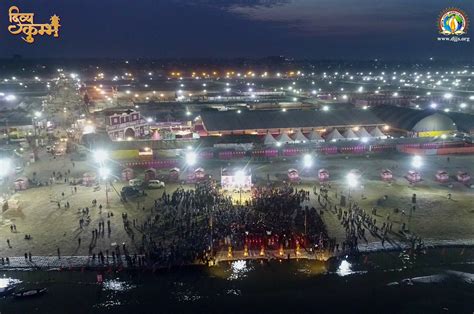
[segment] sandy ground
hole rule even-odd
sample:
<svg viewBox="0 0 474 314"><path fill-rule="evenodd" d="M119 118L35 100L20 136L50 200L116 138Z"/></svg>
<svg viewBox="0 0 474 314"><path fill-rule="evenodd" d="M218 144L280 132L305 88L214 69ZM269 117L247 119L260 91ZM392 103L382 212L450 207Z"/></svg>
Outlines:
<svg viewBox="0 0 474 314"><path fill-rule="evenodd" d="M410 168L411 157L404 155L384 156L361 156L342 157L318 157L312 169L300 172L303 180L299 187L312 190L313 185L320 185L316 179L317 168L326 168L330 171L332 191L328 195L335 201L335 192L348 194L345 176L350 169L358 169L362 172L361 184L350 192L355 200L369 212L372 207L377 207L377 217L378 225L385 221L388 214L394 224L393 231L397 231L404 221L412 233L422 237L426 241L453 241L467 243L474 240L474 190L458 183L452 178L453 187L435 182L434 177L437 170L444 169L453 177L460 169L474 174L474 156L451 156L449 163L445 157L434 156L425 158L421 171L424 181L412 187L403 177ZM20 206L18 210L10 209L0 215L0 256L21 256L26 252L31 252L35 256L55 256L59 247L62 255L88 255L91 248L93 252L110 250L113 245L125 242L129 248L136 248L135 242L140 243L141 233L137 228L133 228L135 236L133 241L123 228L121 214L125 211L130 219L137 219L141 224L153 214L150 210L155 199L162 195L163 190L147 190L147 197L142 197L135 201L123 204L114 189L109 189L109 205L106 209L105 185L101 183L101 190L94 192L92 187L78 186L78 193L72 193L69 183L60 182L49 186L31 188L14 194L14 198L19 200ZM301 160L290 159L271 162L248 161L226 162L213 161L199 164L213 177L218 178L221 167L235 168L250 167L256 184L265 184L268 175L271 181L278 182L285 179L288 168L301 169ZM80 177L84 172L94 170L94 163L90 161L75 162L75 168L68 157L59 157L53 160L43 154L41 160L27 167L24 174L30 178L35 171L40 180L47 180L54 171L66 172L69 168L72 177ZM339 243L344 239L345 233L336 216L328 211L322 216L328 227L330 236L336 238ZM91 230L98 228L98 222L103 221L107 224L107 220L111 221L112 233L108 236L106 227L105 235L93 242ZM78 208L90 207L91 222L81 230L79 226L79 217ZM382 168L392 168L396 182L390 185L381 181L379 175ZM411 195L417 193L417 209L411 213ZM92 198L104 206L102 211L91 205ZM379 245L380 239L369 236L369 244ZM392 213L395 207L405 210L406 215ZM179 185L167 184L166 191L171 192ZM118 181L114 185L118 192L125 183ZM17 232L10 232L10 224L17 225ZM24 240L25 233L32 235L32 240ZM312 196L311 204L317 206L316 197ZM70 209L63 208L66 202L70 202ZM453 195L451 201L446 197L449 192ZM377 203L386 194L387 200ZM11 249L7 245L6 239L10 239ZM112 212L115 216L108 218L107 214ZM237 200L238 193L232 193ZM114 173L119 174L118 166ZM56 205L59 200L61 208ZM77 244L80 236L81 244ZM243 198L249 197L244 193Z"/></svg>

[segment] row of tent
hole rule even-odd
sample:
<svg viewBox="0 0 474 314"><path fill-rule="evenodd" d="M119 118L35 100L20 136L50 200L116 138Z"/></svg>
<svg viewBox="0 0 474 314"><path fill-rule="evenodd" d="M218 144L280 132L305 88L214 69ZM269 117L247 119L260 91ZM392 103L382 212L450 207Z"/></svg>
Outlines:
<svg viewBox="0 0 474 314"><path fill-rule="evenodd" d="M295 143L318 142L322 142L327 141L327 142L343 140L355 140L365 138L365 139L382 138L386 138L386 134L385 136L377 126L369 132L363 127L355 131L348 129L342 134L336 129L334 129L323 138L318 132L314 130L306 136L303 134L301 130L297 131L292 139L287 133L283 133L279 135L275 138L269 133L267 133L264 139L264 145L273 145L279 143Z"/></svg>

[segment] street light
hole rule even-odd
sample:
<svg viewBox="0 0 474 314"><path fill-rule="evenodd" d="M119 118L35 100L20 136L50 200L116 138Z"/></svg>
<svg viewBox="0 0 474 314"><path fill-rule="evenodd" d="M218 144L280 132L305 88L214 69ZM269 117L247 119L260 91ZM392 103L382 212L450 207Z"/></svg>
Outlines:
<svg viewBox="0 0 474 314"><path fill-rule="evenodd" d="M312 167L313 163L313 159L311 155L309 154L305 154L303 158L303 162L304 168L308 168Z"/></svg>
<svg viewBox="0 0 474 314"><path fill-rule="evenodd" d="M107 159L108 159L108 154L105 150L99 149L100 150L96 150L93 155L96 162L97 162L101 164Z"/></svg>
<svg viewBox="0 0 474 314"><path fill-rule="evenodd" d="M189 151L191 152L187 152L185 156L186 163L188 166L192 166L196 164L197 160L197 156L195 152Z"/></svg>
<svg viewBox="0 0 474 314"><path fill-rule="evenodd" d="M450 93L446 93L442 96L446 99L450 99L454 96Z"/></svg>
<svg viewBox="0 0 474 314"><path fill-rule="evenodd" d="M99 170L99 174L102 179L107 179L110 173L110 169L103 167L102 166Z"/></svg>
<svg viewBox="0 0 474 314"><path fill-rule="evenodd" d="M358 178L353 172L349 172L346 177L347 185L348 183L349 187L354 188L358 185Z"/></svg>
<svg viewBox="0 0 474 314"><path fill-rule="evenodd" d="M235 182L239 188L239 204L242 204L242 187L244 183L245 178L245 174L243 170L238 170L235 174Z"/></svg>
<svg viewBox="0 0 474 314"><path fill-rule="evenodd" d="M349 187L349 198L351 195L351 189L356 187L359 185L359 181L358 177L355 173L351 172L349 172L346 177L346 180Z"/></svg>
<svg viewBox="0 0 474 314"><path fill-rule="evenodd" d="M422 160L421 156L415 155L412 160L412 166L415 168L420 168L422 165Z"/></svg>
<svg viewBox="0 0 474 314"><path fill-rule="evenodd" d="M107 207L109 205L108 190L108 178L110 174L110 169L104 167L100 167L102 168L99 168L99 174L101 178L105 181L105 187L106 199L106 203Z"/></svg>

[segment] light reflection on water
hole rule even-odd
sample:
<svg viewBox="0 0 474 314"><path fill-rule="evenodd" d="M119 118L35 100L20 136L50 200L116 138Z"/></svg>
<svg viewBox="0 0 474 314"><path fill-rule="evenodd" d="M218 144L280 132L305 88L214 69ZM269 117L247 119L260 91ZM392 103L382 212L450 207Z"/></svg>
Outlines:
<svg viewBox="0 0 474 314"><path fill-rule="evenodd" d="M136 286L125 281L122 281L118 278L114 279L104 281L103 286L103 290L107 291L117 291L115 292L122 291L127 291L135 288Z"/></svg>
<svg viewBox="0 0 474 314"><path fill-rule="evenodd" d="M203 297L196 292L197 288L183 282L174 282L175 289L172 293L177 301L182 302L198 301Z"/></svg>
<svg viewBox="0 0 474 314"><path fill-rule="evenodd" d="M6 277L6 274L3 274L3 278L0 278L0 291L3 289L7 288L9 286L18 284L22 282L21 280L15 279L10 277Z"/></svg>
<svg viewBox="0 0 474 314"><path fill-rule="evenodd" d="M339 276L346 276L352 274L352 264L350 263L346 260L342 260L336 272Z"/></svg>
<svg viewBox="0 0 474 314"><path fill-rule="evenodd" d="M238 260L231 263L231 273L229 277L228 276L228 280L234 280L241 279L246 277L248 272L252 270L251 266L247 264L247 261L243 260Z"/></svg>
<svg viewBox="0 0 474 314"><path fill-rule="evenodd" d="M122 298L118 295L130 291L136 288L136 285L130 283L124 280L120 280L118 277L114 279L109 279L104 281L102 285L102 291L110 292L105 295L107 300L94 306L97 308L112 308L123 305Z"/></svg>
<svg viewBox="0 0 474 314"><path fill-rule="evenodd" d="M444 251L432 249L425 255L421 255L411 261L415 267L408 267L406 255L399 256L399 252L376 253L365 256L345 256L325 262L309 260L278 260L222 262L212 267L203 267L165 272L160 272L153 275L140 273L129 275L125 273L105 275L104 285L98 285L94 272L6 272L7 276L0 274L0 287L6 285L13 278L21 279L21 288L47 286L49 292L37 299L45 309L37 313L51 313L47 311L58 304L64 307L74 308L79 297L84 311L70 313L103 313L111 311L126 313L154 313L150 308L155 309L157 303L161 305L163 313L183 313L182 309L205 305L209 308L220 308L225 310L230 298L236 302L243 300L261 300L266 309L259 312L279 311L281 299L285 297L297 300L302 312L314 312L314 295L333 301L321 309L320 313L339 312L351 313L351 305L345 306L338 299L348 296L367 303L367 307L374 312L373 304L369 300L375 297L390 303L396 295L408 300L406 307L419 306L410 289L405 289L404 280L409 279L415 285L428 287L420 293L428 297L434 296L449 303L445 290L446 284L459 296L456 302L457 309L463 306L463 296L472 296L474 284L474 249L452 249ZM19 302L11 297L0 299L0 308L3 313L34 313L36 304L32 302ZM447 275L447 279L437 284L438 274ZM410 312L423 313L435 313L434 307L427 310ZM334 297L332 291L341 291L341 295ZM305 298L294 298L295 291ZM78 298L69 298L70 294ZM462 313L462 311L453 311L449 312ZM376 313L383 313L382 309Z"/></svg>
<svg viewBox="0 0 474 314"><path fill-rule="evenodd" d="M328 263L320 261L308 260L293 261L289 263L285 260L273 260L269 262L261 260L260 261L254 260L237 260L237 261L222 263L216 266L207 268L207 271L210 277L215 277L231 281L247 279L252 276L261 272L264 272L268 269L273 269L278 272L283 272L289 269L294 275L313 276L317 276L327 274L329 265Z"/></svg>

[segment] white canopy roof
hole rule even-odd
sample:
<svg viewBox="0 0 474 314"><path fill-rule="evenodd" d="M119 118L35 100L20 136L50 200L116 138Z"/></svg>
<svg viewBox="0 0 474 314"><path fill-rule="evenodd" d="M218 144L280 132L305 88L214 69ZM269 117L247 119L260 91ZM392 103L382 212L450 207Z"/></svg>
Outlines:
<svg viewBox="0 0 474 314"><path fill-rule="evenodd" d="M364 127L363 127L359 129L356 133L360 138L372 138L372 137L367 131Z"/></svg>
<svg viewBox="0 0 474 314"><path fill-rule="evenodd" d="M352 129L348 129L343 133L345 134L343 134L346 139L349 139L354 140L359 138L354 132Z"/></svg>
<svg viewBox="0 0 474 314"><path fill-rule="evenodd" d="M265 136L264 141L264 145L273 145L277 143L277 140L269 133L268 132Z"/></svg>
<svg viewBox="0 0 474 314"><path fill-rule="evenodd" d="M281 143L291 143L295 142L285 133L280 134L277 138L277 141Z"/></svg>
<svg viewBox="0 0 474 314"><path fill-rule="evenodd" d="M378 127L375 127L370 133L373 137L378 138L386 138L386 136L382 133Z"/></svg>
<svg viewBox="0 0 474 314"><path fill-rule="evenodd" d="M340 140L345 139L339 132L337 129L334 129L333 131L329 133L326 137L326 141Z"/></svg>
<svg viewBox="0 0 474 314"><path fill-rule="evenodd" d="M321 136L317 131L313 130L308 136L308 139L312 142L323 142L324 140Z"/></svg>
<svg viewBox="0 0 474 314"><path fill-rule="evenodd" d="M298 142L307 142L308 140L303 134L301 131L301 129L299 129L296 134L294 138L295 141Z"/></svg>

